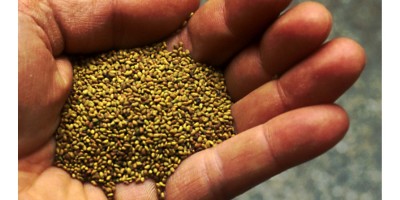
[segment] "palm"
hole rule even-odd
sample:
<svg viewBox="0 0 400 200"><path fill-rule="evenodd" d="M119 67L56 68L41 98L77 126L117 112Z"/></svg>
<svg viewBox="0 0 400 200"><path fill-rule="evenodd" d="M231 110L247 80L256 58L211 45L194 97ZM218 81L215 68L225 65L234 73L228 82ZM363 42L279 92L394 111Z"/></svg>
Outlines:
<svg viewBox="0 0 400 200"><path fill-rule="evenodd" d="M337 39L321 46L329 33L331 20L328 11L316 3L303 3L274 21L275 17L285 8L289 1L263 1L257 2L213 0L197 11L186 28L168 39L170 45L180 41L184 42L197 60L224 67L228 90L235 101L232 110L239 135L213 148L197 153L184 161L169 180L167 186L167 199L228 199L288 168L308 160L324 152L338 142L347 130L348 120L344 111L332 104L357 78L362 69L365 60L362 48L349 39ZM155 41L173 32L196 7L196 1L178 2L161 1L152 6L131 2L125 5L122 1L115 1L112 6L108 3L54 2L49 5L49 16L39 12L47 6L25 4L20 0L19 29L19 191L20 199L106 199L100 189L70 178L69 174L59 168L51 167L54 154L54 141L51 137L58 123L59 115L72 82L72 71L70 62L62 57L62 53L87 53L99 50L137 46ZM154 182L147 181L143 184L117 185L116 199L156 199ZM262 37L256 41L251 39L261 33ZM224 12L219 11L224 6Z"/></svg>

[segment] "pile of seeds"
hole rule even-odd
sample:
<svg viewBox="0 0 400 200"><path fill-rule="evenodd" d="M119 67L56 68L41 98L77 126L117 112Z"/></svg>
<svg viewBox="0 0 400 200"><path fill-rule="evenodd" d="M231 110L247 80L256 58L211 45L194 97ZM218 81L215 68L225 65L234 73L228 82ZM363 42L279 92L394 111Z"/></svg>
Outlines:
<svg viewBox="0 0 400 200"><path fill-rule="evenodd" d="M165 185L169 176L173 174L182 160L194 153L218 144L234 135L233 124L230 108L232 103L227 93L222 73L209 66L194 61L191 57L188 50L184 50L182 43L174 47L173 51L168 51L165 43L159 43L151 46L126 50L115 50L95 56L77 59L73 67L73 89L63 109L61 121L56 134L56 148L55 165L69 172L73 178L101 187L109 199L113 199L116 184L121 183L142 182L146 179L153 179L156 183L159 198L165 198Z"/></svg>

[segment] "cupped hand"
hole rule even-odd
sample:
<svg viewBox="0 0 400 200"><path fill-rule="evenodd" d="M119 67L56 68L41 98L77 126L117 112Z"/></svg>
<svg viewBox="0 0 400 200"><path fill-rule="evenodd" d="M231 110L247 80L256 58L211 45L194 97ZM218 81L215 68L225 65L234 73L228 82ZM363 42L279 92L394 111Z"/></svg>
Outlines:
<svg viewBox="0 0 400 200"><path fill-rule="evenodd" d="M65 55L71 53L88 53L115 48L125 48L138 46L166 39L170 47L181 40L190 51L195 59L223 68L229 93L235 102L232 111L238 135L212 148L199 152L184 160L167 182L166 199L229 199L283 171L318 156L336 144L345 134L350 123L345 111L333 102L357 80L365 64L365 51L353 40L340 38L324 43L331 29L332 18L329 12L320 4L309 2L300 4L280 15L290 1L262 0L252 1L230 0L211 0L198 9L199 0L172 1L154 0L149 2L121 0L111 1L63 1L19 0L19 174L19 199L106 199L104 193L98 188L71 178L67 172L52 166L55 147L53 135L58 125L61 110L72 84L72 65ZM150 179L141 184L117 185L116 199L156 199L155 184ZM191 12L195 12L187 25L178 33L174 33Z"/></svg>

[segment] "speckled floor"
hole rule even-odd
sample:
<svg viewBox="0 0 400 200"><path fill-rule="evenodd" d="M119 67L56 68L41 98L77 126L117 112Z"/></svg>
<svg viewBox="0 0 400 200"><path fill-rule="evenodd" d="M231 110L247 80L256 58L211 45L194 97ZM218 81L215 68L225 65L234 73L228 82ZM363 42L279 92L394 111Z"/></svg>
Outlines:
<svg viewBox="0 0 400 200"><path fill-rule="evenodd" d="M382 198L381 187L381 88L381 62L382 58L381 51L381 0L373 0L354 1L350 0L318 0L332 12L334 19L333 29L330 38L341 36L349 37L355 39L366 49L367 57L367 65L360 78L351 89L344 94L337 102L345 108L349 113L351 120L350 128L345 138L337 145L327 153L311 161L286 171L271 179L262 183L234 199L236 200L254 200L273 199L323 200L337 199L352 200L376 200ZM294 0L292 6L304 0Z"/></svg>

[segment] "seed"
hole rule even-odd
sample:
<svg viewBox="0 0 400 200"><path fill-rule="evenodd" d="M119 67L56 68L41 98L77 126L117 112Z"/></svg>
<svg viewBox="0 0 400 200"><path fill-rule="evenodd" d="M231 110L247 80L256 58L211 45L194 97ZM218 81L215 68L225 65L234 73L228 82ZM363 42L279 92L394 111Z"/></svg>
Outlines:
<svg viewBox="0 0 400 200"><path fill-rule="evenodd" d="M165 198L165 193L163 192L160 193L160 198L163 199Z"/></svg>
<svg viewBox="0 0 400 200"><path fill-rule="evenodd" d="M165 42L139 48L120 50L114 50L89 57L85 57L73 60L73 73L74 85L61 114L61 122L56 133L56 145L55 166L59 167L70 173L72 177L83 182L88 182L103 189L108 199L114 199L115 185L119 183L141 183L148 179L156 180L157 194L160 199L164 199L167 179L175 172L181 162L190 155L206 148L210 148L235 135L230 108L232 103L226 89L222 73L210 66L197 62L191 58L189 51L183 48L183 42L174 47L173 51L168 51Z"/></svg>

